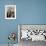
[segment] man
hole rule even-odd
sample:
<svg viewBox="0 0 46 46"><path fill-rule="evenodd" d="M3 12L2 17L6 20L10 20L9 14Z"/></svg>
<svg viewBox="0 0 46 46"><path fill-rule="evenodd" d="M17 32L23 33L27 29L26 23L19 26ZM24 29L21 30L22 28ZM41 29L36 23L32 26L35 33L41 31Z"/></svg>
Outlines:
<svg viewBox="0 0 46 46"><path fill-rule="evenodd" d="M13 8L9 8L7 12L7 18L14 18L15 16L14 9Z"/></svg>

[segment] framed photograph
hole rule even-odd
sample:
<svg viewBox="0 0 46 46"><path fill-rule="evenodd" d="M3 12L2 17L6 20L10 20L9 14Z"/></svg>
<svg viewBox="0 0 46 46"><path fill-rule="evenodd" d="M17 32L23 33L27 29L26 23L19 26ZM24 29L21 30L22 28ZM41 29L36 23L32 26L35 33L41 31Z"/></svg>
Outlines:
<svg viewBox="0 0 46 46"><path fill-rule="evenodd" d="M16 5L5 5L5 19L16 19Z"/></svg>

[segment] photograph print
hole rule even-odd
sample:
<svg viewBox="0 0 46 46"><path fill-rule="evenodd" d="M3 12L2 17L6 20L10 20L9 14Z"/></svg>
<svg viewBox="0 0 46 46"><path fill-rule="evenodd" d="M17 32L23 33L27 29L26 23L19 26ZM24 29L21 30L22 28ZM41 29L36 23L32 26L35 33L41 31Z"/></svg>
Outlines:
<svg viewBox="0 0 46 46"><path fill-rule="evenodd" d="M5 5L5 19L16 19L16 5Z"/></svg>

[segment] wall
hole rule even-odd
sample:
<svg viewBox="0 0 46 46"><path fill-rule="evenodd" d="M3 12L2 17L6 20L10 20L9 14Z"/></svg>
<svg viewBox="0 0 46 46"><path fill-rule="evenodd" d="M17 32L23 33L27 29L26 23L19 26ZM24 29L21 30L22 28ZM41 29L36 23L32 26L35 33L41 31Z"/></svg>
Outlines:
<svg viewBox="0 0 46 46"><path fill-rule="evenodd" d="M46 24L46 0L0 0L0 44L7 44L8 42L7 35L8 37L9 32L12 32L10 31L14 32L13 31L16 32L16 35L18 31L17 28L17 24ZM5 14L5 5L7 5L8 4L16 4L16 11L17 9L16 14L16 18L17 16L16 20L7 20L4 18ZM17 44L17 40L16 38L16 42Z"/></svg>
<svg viewBox="0 0 46 46"><path fill-rule="evenodd" d="M14 0L15 1L11 0L0 0L0 44L7 44L9 42L8 38L8 34L11 32L16 32L16 36L18 31L17 30L17 20L6 20L5 17L5 5L10 4L11 4L15 5L16 3L16 1ZM16 38L16 39L15 43L19 42L17 40L19 38Z"/></svg>

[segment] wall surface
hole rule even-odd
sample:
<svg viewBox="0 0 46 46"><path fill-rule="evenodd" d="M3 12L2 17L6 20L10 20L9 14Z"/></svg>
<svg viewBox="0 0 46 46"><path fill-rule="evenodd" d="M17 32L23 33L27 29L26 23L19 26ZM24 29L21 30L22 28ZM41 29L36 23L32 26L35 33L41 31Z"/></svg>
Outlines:
<svg viewBox="0 0 46 46"><path fill-rule="evenodd" d="M18 31L17 28L17 24L46 24L46 0L0 0L0 44L7 44L8 43L8 39L7 39L9 32L16 32L16 35ZM6 4L10 4L14 5L12 4L16 5L16 20L6 20L5 17L5 5L8 5ZM16 44L18 42L16 38Z"/></svg>

